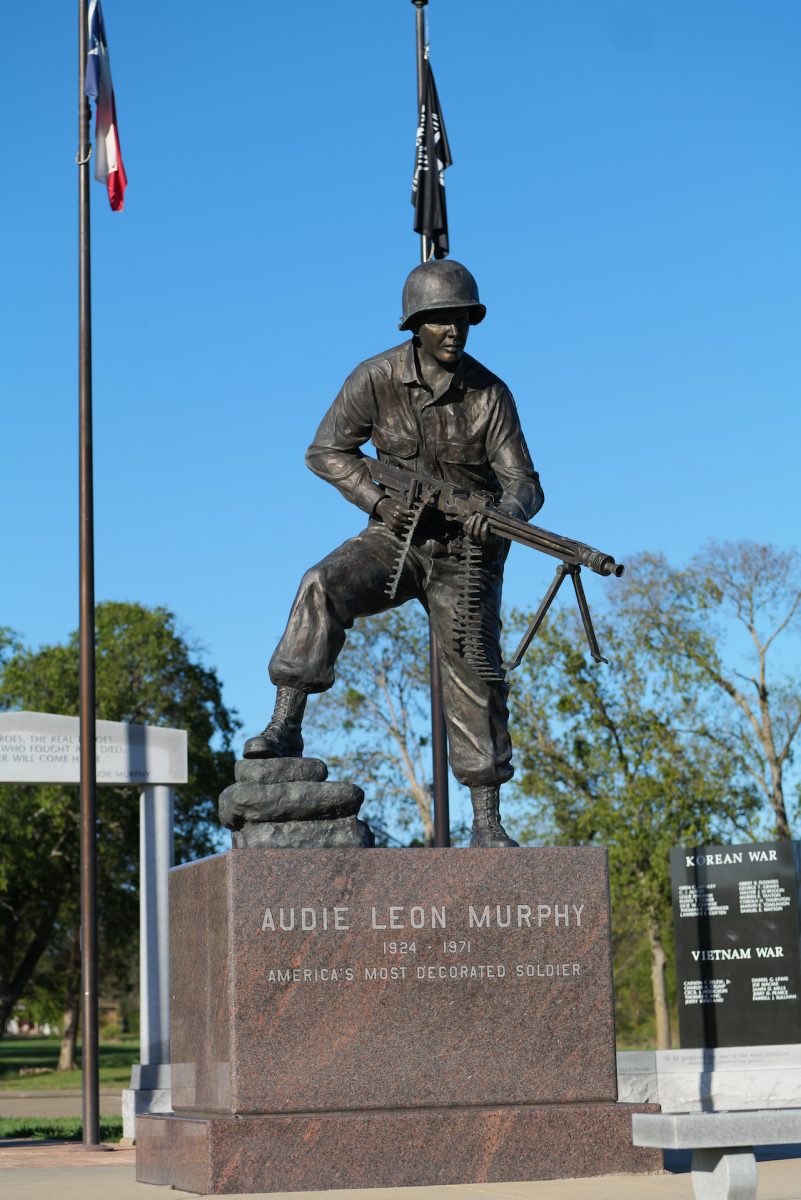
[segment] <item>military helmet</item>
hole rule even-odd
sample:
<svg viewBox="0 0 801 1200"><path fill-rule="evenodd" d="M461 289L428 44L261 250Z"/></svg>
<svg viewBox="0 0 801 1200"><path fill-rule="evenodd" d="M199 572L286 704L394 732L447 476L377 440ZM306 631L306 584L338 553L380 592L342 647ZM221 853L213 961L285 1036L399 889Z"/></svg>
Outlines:
<svg viewBox="0 0 801 1200"><path fill-rule="evenodd" d="M477 284L471 273L461 264L451 259L429 260L417 266L409 274L404 285L402 298L403 315L399 326L399 330L409 330L414 317L422 313L432 312L438 309L470 308L470 324L479 324L486 316L486 307L480 302Z"/></svg>

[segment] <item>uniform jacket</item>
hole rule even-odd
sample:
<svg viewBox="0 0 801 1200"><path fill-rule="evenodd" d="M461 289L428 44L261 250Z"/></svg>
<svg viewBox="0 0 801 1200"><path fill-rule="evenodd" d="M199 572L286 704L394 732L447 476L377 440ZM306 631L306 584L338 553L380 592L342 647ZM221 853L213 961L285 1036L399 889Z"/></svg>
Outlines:
<svg viewBox="0 0 801 1200"><path fill-rule="evenodd" d="M505 384L471 356L464 353L456 369L438 392L432 392L422 380L413 341L408 341L359 364L345 382L322 422L305 458L310 469L337 488L350 501L371 515L384 492L373 483L359 447L371 440L382 460L471 489L489 491L508 514L527 520L542 506L542 490L523 436L513 396Z"/></svg>

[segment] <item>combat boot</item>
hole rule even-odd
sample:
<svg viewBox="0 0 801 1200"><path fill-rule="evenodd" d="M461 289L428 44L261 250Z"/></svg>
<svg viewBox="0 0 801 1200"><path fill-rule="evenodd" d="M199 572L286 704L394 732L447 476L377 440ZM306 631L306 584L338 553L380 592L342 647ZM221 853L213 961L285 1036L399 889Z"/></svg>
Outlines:
<svg viewBox="0 0 801 1200"><path fill-rule="evenodd" d="M304 745L301 730L301 725L308 695L295 688L284 686L278 687L274 712L270 721L262 733L247 740L245 744L243 754L244 758L301 757Z"/></svg>
<svg viewBox="0 0 801 1200"><path fill-rule="evenodd" d="M474 787L470 789L474 815L469 847L493 848L506 847L512 848L520 845L508 836L500 822L499 801L499 785Z"/></svg>

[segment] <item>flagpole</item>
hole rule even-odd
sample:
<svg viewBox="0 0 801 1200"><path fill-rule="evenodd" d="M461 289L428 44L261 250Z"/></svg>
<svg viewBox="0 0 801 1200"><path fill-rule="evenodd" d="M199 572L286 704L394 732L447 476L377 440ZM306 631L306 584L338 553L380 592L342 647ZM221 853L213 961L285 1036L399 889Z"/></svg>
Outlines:
<svg viewBox="0 0 801 1200"><path fill-rule="evenodd" d="M78 194L79 414L79 595L80 859L82 1014L82 1090L83 1146L90 1148L100 1147L99 1106L97 918L96 772L94 580L92 433L91 277L90 254L90 105L84 93L88 42L88 0L78 0Z"/></svg>
<svg viewBox="0 0 801 1200"><path fill-rule="evenodd" d="M425 15L424 10L429 0L411 0L416 9L416 51L418 116L421 109L423 100L425 49ZM430 255L430 244L424 233L421 233L421 262L427 261Z"/></svg>
<svg viewBox="0 0 801 1200"><path fill-rule="evenodd" d="M450 842L449 791L447 734L445 722L441 672L437 638L433 626L429 620L429 649L434 803L434 847L448 847ZM418 116L422 107L423 97L425 50L425 9L429 0L412 0L416 10L416 44ZM429 259L431 251L430 241L421 233L421 263Z"/></svg>

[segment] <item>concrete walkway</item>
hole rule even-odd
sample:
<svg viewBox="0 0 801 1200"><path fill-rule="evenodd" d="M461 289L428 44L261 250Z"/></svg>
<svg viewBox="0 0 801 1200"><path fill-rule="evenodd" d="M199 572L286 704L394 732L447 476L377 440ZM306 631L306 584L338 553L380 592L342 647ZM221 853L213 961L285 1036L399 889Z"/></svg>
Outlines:
<svg viewBox="0 0 801 1200"><path fill-rule="evenodd" d="M37 1117L41 1118L64 1117L82 1117L82 1100L80 1088L71 1090L5 1091L0 1090L0 1117ZM100 1116L121 1116L121 1086L114 1089L100 1091Z"/></svg>
<svg viewBox="0 0 801 1200"><path fill-rule="evenodd" d="M135 1182L134 1150L124 1149L106 1153L85 1151L80 1145L0 1143L0 1200L40 1200L47 1195L63 1200L159 1200L192 1200L190 1193ZM340 1190L296 1193L271 1193L272 1200L693 1200L690 1174L664 1174L653 1176L608 1176L598 1179L387 1189ZM759 1200L801 1200L801 1160L791 1159L759 1163ZM229 1196L227 1200L245 1200L242 1196Z"/></svg>

